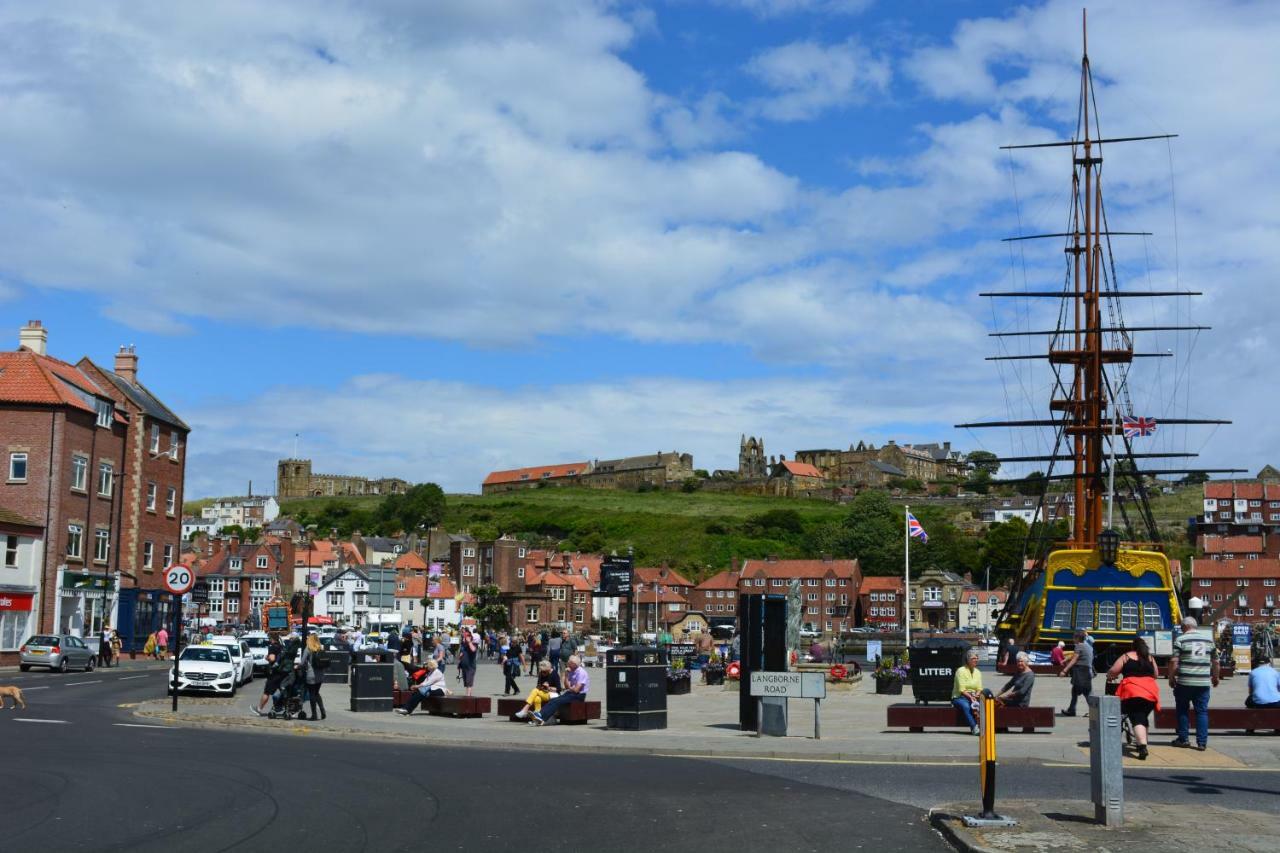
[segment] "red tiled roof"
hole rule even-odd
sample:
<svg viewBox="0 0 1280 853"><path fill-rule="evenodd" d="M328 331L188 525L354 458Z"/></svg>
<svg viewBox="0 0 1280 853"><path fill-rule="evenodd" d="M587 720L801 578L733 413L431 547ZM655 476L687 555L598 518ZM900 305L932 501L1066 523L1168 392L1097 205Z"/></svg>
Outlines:
<svg viewBox="0 0 1280 853"><path fill-rule="evenodd" d="M807 463L784 460L779 464L794 476L820 478L824 477L823 473L817 468L811 464Z"/></svg>
<svg viewBox="0 0 1280 853"><path fill-rule="evenodd" d="M1192 565L1192 579L1271 578L1280 579L1280 559L1226 560L1218 560L1195 558Z"/></svg>
<svg viewBox="0 0 1280 853"><path fill-rule="evenodd" d="M739 582L739 574L731 570L726 570L717 574L697 585L697 589L704 590L737 589Z"/></svg>
<svg viewBox="0 0 1280 853"><path fill-rule="evenodd" d="M662 603L681 603L688 604L688 599L682 594L670 587L659 584L660 590L656 594L657 602ZM640 605L648 604L652 605L655 599L655 591L653 587L643 584L638 584L634 587L635 591L636 603Z"/></svg>
<svg viewBox="0 0 1280 853"><path fill-rule="evenodd" d="M403 570L407 569L424 570L428 568L426 561L417 553L413 551L408 551L398 556L393 565L397 569Z"/></svg>
<svg viewBox="0 0 1280 853"><path fill-rule="evenodd" d="M589 467L589 462L576 462L555 465L539 466L491 472L483 481L483 485L491 485L507 483L534 482L545 479L553 479L580 475L586 473Z"/></svg>
<svg viewBox="0 0 1280 853"><path fill-rule="evenodd" d="M694 587L693 583L678 572L670 568L656 567L636 567L633 574L637 580L642 582L689 587Z"/></svg>
<svg viewBox="0 0 1280 853"><path fill-rule="evenodd" d="M426 576L416 576L410 572L405 572L397 575L397 583L395 597L401 599L407 599L420 600L426 596L427 584ZM399 589L402 581L405 585L405 589Z"/></svg>
<svg viewBox="0 0 1280 853"><path fill-rule="evenodd" d="M1265 484L1265 496L1267 500L1280 500L1280 484L1272 483Z"/></svg>
<svg viewBox="0 0 1280 853"><path fill-rule="evenodd" d="M90 378L72 365L49 356L42 356L25 349L14 351L0 352L0 401L49 405L67 405L84 411L95 412L94 406L87 403L64 383L69 383L88 395L111 399L108 395ZM117 419L123 420L123 415L117 412Z"/></svg>
<svg viewBox="0 0 1280 853"><path fill-rule="evenodd" d="M1204 497L1208 499L1229 499L1233 497L1234 484L1230 482L1208 482L1204 484Z"/></svg>
<svg viewBox="0 0 1280 853"><path fill-rule="evenodd" d="M857 559L832 560L809 559L807 560L748 560L744 562L742 577L788 578L793 577L824 577L830 572L837 576L849 577L860 571Z"/></svg>
<svg viewBox="0 0 1280 853"><path fill-rule="evenodd" d="M1232 553L1261 553L1263 549L1263 541L1261 536L1204 536L1204 551L1209 554Z"/></svg>
<svg viewBox="0 0 1280 853"><path fill-rule="evenodd" d="M1260 482L1240 482L1235 484L1235 497L1238 499L1263 499L1263 484Z"/></svg>
<svg viewBox="0 0 1280 853"><path fill-rule="evenodd" d="M881 591L905 591L905 584L902 578L894 576L864 576L861 581L860 592Z"/></svg>

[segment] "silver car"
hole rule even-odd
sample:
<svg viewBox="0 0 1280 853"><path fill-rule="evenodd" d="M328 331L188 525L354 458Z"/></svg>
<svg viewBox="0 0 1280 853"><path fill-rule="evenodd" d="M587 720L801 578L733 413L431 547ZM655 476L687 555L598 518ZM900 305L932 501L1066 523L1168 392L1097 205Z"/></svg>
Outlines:
<svg viewBox="0 0 1280 853"><path fill-rule="evenodd" d="M81 638L71 635L35 635L28 639L20 648L20 669L25 672L30 670L33 666L45 667L65 673L72 669L81 669L86 672L92 672L96 659L96 651L87 646Z"/></svg>

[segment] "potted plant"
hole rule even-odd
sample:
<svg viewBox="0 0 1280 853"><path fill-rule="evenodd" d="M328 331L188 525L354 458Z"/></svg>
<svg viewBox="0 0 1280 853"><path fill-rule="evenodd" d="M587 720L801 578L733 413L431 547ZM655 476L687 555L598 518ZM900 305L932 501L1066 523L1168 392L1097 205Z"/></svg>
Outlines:
<svg viewBox="0 0 1280 853"><path fill-rule="evenodd" d="M708 663L703 666L702 670L704 683L708 685L719 685L724 683L726 672L726 668L724 662L717 653L713 653Z"/></svg>
<svg viewBox="0 0 1280 853"><path fill-rule="evenodd" d="M882 660L878 663L873 675L875 682L875 690L876 694L900 695L909 674L909 669L904 663L895 664Z"/></svg>
<svg viewBox="0 0 1280 853"><path fill-rule="evenodd" d="M676 658L667 668L667 695L679 695L691 693L691 674L686 667L683 658Z"/></svg>

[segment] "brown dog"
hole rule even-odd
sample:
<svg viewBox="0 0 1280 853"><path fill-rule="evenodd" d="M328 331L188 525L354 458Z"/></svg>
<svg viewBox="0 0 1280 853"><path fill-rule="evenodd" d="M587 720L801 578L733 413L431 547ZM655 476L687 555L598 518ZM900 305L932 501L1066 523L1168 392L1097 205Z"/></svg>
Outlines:
<svg viewBox="0 0 1280 853"><path fill-rule="evenodd" d="M0 686L0 709L6 708L5 697L13 698L14 702L13 710L20 708L24 710L27 708L21 689L16 686Z"/></svg>

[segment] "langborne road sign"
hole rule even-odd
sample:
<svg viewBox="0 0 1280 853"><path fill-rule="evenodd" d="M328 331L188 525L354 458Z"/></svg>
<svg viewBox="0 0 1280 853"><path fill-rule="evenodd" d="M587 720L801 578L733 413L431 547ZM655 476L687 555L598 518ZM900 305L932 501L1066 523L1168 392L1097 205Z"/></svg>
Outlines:
<svg viewBox="0 0 1280 853"><path fill-rule="evenodd" d="M190 591L194 583L194 575L191 569L183 565L172 565L164 571L164 584L167 590L177 595L182 595Z"/></svg>
<svg viewBox="0 0 1280 853"><path fill-rule="evenodd" d="M751 676L750 695L760 697L819 699L826 698L825 675L820 672L753 672Z"/></svg>

